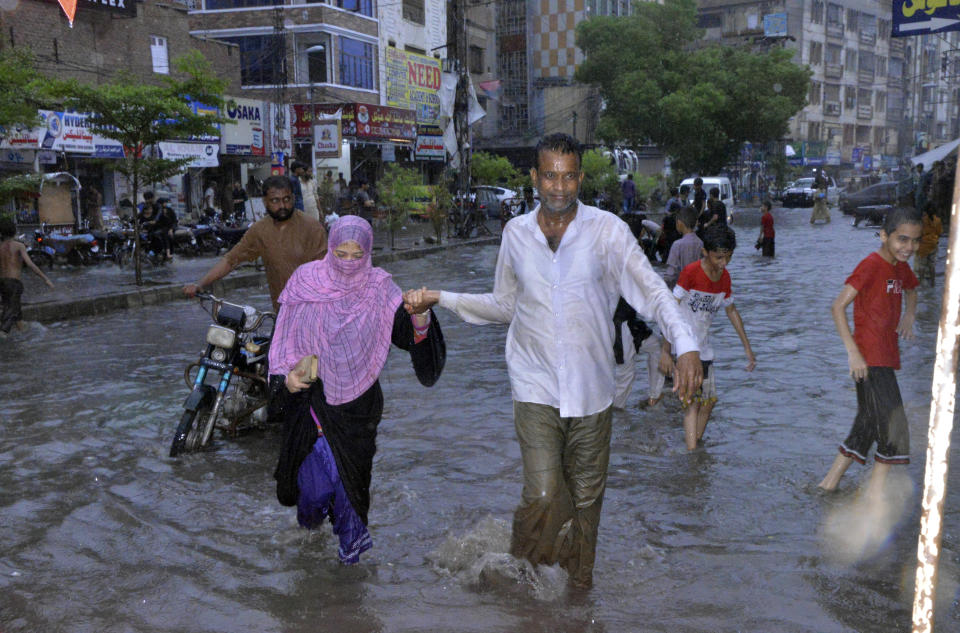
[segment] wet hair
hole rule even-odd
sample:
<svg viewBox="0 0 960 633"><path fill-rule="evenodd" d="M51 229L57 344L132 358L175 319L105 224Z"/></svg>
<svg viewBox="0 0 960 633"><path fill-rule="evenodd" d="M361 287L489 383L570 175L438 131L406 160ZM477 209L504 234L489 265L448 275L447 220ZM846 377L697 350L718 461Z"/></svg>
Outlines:
<svg viewBox="0 0 960 633"><path fill-rule="evenodd" d="M262 190L265 197L269 189L276 189L282 191L287 191L292 193L292 185L289 179L285 176L274 175L265 179L262 185Z"/></svg>
<svg viewBox="0 0 960 633"><path fill-rule="evenodd" d="M690 186L688 185L681 185L679 192L682 196L684 196L688 195L690 190Z"/></svg>
<svg viewBox="0 0 960 633"><path fill-rule="evenodd" d="M703 182L702 178L698 177L696 177L694 181L694 186L698 185L702 187Z"/></svg>
<svg viewBox="0 0 960 633"><path fill-rule="evenodd" d="M695 229L699 215L695 207L691 205L685 205L677 212L677 219L683 223L688 228L692 230Z"/></svg>
<svg viewBox="0 0 960 633"><path fill-rule="evenodd" d="M301 168L306 169L306 165L302 162L297 160L291 163L291 172L295 172L296 170Z"/></svg>
<svg viewBox="0 0 960 633"><path fill-rule="evenodd" d="M537 144L535 150L535 166L539 170L539 158L542 152L549 151L553 151L562 154L572 154L576 155L578 168L582 165L582 155L583 151L580 142L575 138L569 135L562 133L556 133L543 137Z"/></svg>
<svg viewBox="0 0 960 633"><path fill-rule="evenodd" d="M703 232L702 238L704 246L703 247L707 252L716 251L734 251L736 244L736 240L735 233L732 229L725 225L714 224L706 228Z"/></svg>
<svg viewBox="0 0 960 633"><path fill-rule="evenodd" d="M761 207L766 207L767 211L771 211L773 207L773 203L770 199L766 199L761 202Z"/></svg>
<svg viewBox="0 0 960 633"><path fill-rule="evenodd" d="M675 197L680 194L679 190L675 187L674 187L670 189L670 197Z"/></svg>
<svg viewBox="0 0 960 633"><path fill-rule="evenodd" d="M884 220L882 229L888 236L892 234L903 224L913 224L922 225L922 220L920 214L914 209L907 207L894 207L886 216Z"/></svg>
<svg viewBox="0 0 960 633"><path fill-rule="evenodd" d="M719 194L720 192L718 187L712 187L709 191L709 196L719 198Z"/></svg>
<svg viewBox="0 0 960 633"><path fill-rule="evenodd" d="M0 219L0 237L5 238L12 238L16 233L16 226L12 218L8 216L2 216Z"/></svg>
<svg viewBox="0 0 960 633"><path fill-rule="evenodd" d="M153 191L145 191L143 194L143 198L145 201L149 200L153 200L155 195Z"/></svg>

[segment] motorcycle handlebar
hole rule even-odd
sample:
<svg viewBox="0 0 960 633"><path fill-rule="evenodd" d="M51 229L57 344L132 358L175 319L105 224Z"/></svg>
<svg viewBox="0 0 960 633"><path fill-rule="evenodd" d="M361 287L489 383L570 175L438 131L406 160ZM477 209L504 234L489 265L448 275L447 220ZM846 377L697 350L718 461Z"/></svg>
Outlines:
<svg viewBox="0 0 960 633"><path fill-rule="evenodd" d="M246 306L231 303L222 298L216 296L211 293L203 291L198 291L195 295L196 298L203 300L210 300L213 304L213 308L212 317L216 320L219 309L224 304L231 305L242 308ZM276 320L276 314L271 311L263 311L255 310L256 318L253 323L245 326L241 331L248 332L253 331L259 328L265 319L269 317Z"/></svg>

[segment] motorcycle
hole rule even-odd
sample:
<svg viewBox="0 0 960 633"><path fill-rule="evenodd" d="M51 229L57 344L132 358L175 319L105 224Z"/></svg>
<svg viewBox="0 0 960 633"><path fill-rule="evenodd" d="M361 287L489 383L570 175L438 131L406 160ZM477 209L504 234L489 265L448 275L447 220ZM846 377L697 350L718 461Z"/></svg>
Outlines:
<svg viewBox="0 0 960 633"><path fill-rule="evenodd" d="M34 230L32 242L26 243L28 255L40 267L52 268L55 263L75 265L92 265L98 263L100 256L100 248L97 239L89 233L71 234L50 232L43 223L40 228Z"/></svg>
<svg viewBox="0 0 960 633"><path fill-rule="evenodd" d="M262 426L267 419L267 408L270 397L267 363L270 342L277 315L269 311L259 311L252 307L231 303L208 293L198 293L202 306L205 299L211 302L209 312L214 322L207 329L205 348L199 359L186 367L183 377L191 391L184 403L184 410L171 444L170 456L175 457L184 452L193 452L209 446L214 428L219 428L228 436L237 436L241 431ZM267 335L260 329L269 319L270 331Z"/></svg>

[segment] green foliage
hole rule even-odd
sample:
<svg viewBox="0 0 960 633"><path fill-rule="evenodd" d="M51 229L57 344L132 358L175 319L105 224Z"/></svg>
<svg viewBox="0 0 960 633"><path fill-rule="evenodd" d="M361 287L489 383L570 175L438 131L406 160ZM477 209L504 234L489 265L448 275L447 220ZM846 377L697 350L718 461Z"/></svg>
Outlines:
<svg viewBox="0 0 960 633"><path fill-rule="evenodd" d="M450 212L454 205L454 199L451 192L452 184L452 179L449 172L444 175L444 179L439 183L430 187L431 191L431 203L427 210L427 217L434 231L434 235L438 244L442 243L442 236L445 223Z"/></svg>
<svg viewBox="0 0 960 633"><path fill-rule="evenodd" d="M42 178L42 174L17 174L0 180L0 203L4 203L8 202L12 199L25 194L39 194Z"/></svg>
<svg viewBox="0 0 960 633"><path fill-rule="evenodd" d="M472 178L475 184L487 185L510 184L521 177L520 171L512 165L508 159L484 152L477 152L472 155L471 162L471 170Z"/></svg>
<svg viewBox="0 0 960 633"><path fill-rule="evenodd" d="M594 17L578 25L577 43L587 57L576 73L579 80L598 85L607 105L598 124L598 134L609 142L624 142L636 145L653 142L669 155L677 172L717 172L734 157L745 140L760 144L780 138L788 131L788 120L805 105L811 70L793 63L793 51L776 48L760 53L702 42L696 25L696 0L666 0L662 3L635 3L633 15L614 18Z"/></svg>
<svg viewBox="0 0 960 633"><path fill-rule="evenodd" d="M83 84L73 80L48 80L48 93L59 99L65 107L89 114L88 125L93 132L124 144L126 157L115 164L115 169L126 175L131 183L135 201L142 183L160 182L182 171L189 160L169 160L148 155L148 148L164 140L216 134L216 123L228 123L226 118L195 114L190 104L191 99L208 106L224 107L223 91L228 83L214 76L205 58L198 52L193 51L174 61L175 75L166 77L161 85L144 84L135 77L123 75L113 82L94 85ZM136 284L142 284L140 261L136 258ZM135 226L139 242L139 223L135 219Z"/></svg>
<svg viewBox="0 0 960 633"><path fill-rule="evenodd" d="M25 48L9 49L0 50L0 127L8 129L17 126L31 126L39 123L38 110L50 104L45 101L43 90L44 78L37 74L32 54ZM0 129L0 137L5 132Z"/></svg>
<svg viewBox="0 0 960 633"><path fill-rule="evenodd" d="M602 195L607 196L612 204L619 206L621 199L621 195L617 170L608 157L603 155L602 151L595 149L584 152L581 165L584 176L581 186L580 199L591 205L594 199Z"/></svg>
<svg viewBox="0 0 960 633"><path fill-rule="evenodd" d="M387 225L390 232L391 249L395 243L395 231L401 227L407 220L414 203L421 180L419 173L413 169L403 167L395 163L388 163L385 169L385 173L378 186L381 207L387 211Z"/></svg>

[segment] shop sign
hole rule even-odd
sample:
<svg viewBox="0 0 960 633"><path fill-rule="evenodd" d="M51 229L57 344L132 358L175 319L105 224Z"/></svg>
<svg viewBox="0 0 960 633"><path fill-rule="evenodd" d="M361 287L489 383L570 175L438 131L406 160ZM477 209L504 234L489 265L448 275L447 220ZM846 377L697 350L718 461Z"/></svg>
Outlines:
<svg viewBox="0 0 960 633"><path fill-rule="evenodd" d="M195 115L205 115L215 117L219 117L219 107L207 105L191 99L188 99L189 106ZM217 143L220 139L220 132L221 127L219 123L214 125L219 132L215 134L201 135L194 135L189 138L190 141L202 143Z"/></svg>
<svg viewBox="0 0 960 633"><path fill-rule="evenodd" d="M88 114L84 113L38 110L43 122L43 130L39 145L41 149L75 153L91 154L94 152L93 135L87 124Z"/></svg>
<svg viewBox="0 0 960 633"><path fill-rule="evenodd" d="M313 142L312 128L315 120L322 114L331 114L341 110L341 132L343 137L355 140L376 142L389 141L413 144L416 140L416 116L415 111L387 106L353 103L330 104L296 104L291 107L292 114L291 129L294 142Z"/></svg>
<svg viewBox="0 0 960 633"><path fill-rule="evenodd" d="M418 127L418 132L415 150L415 160L424 160L445 161L446 155L443 143L443 137L441 128L437 126L426 126L422 125Z"/></svg>
<svg viewBox="0 0 960 633"><path fill-rule="evenodd" d="M339 115L331 116L332 115L324 116L322 115L315 120L313 130L314 136L313 147L314 154L316 158L339 158L341 150L341 123Z"/></svg>
<svg viewBox="0 0 960 633"><path fill-rule="evenodd" d="M94 151L93 158L109 158L122 159L125 155L123 145L117 140L106 138L94 133L93 138Z"/></svg>
<svg viewBox="0 0 960 633"><path fill-rule="evenodd" d="M0 151L0 162L12 164L32 164L35 157L35 150L27 150L7 149Z"/></svg>
<svg viewBox="0 0 960 633"><path fill-rule="evenodd" d="M395 47L387 47L385 53L387 105L414 111L418 124L435 124L440 114L440 105L439 92L441 81L441 61L435 58L400 50Z"/></svg>
<svg viewBox="0 0 960 633"><path fill-rule="evenodd" d="M266 156L266 149L264 139L264 119L266 112L264 101L242 98L228 98L224 116L230 123L224 124L221 128L221 148L224 154L244 156Z"/></svg>
<svg viewBox="0 0 960 633"><path fill-rule="evenodd" d="M8 129L0 126L0 149L35 149L39 147L39 140L45 129L39 127L31 128L14 127Z"/></svg>
<svg viewBox="0 0 960 633"><path fill-rule="evenodd" d="M199 168L206 167L215 167L219 165L218 156L219 146L213 143L160 142L158 145L161 157L169 160L192 159L186 166L189 167Z"/></svg>

